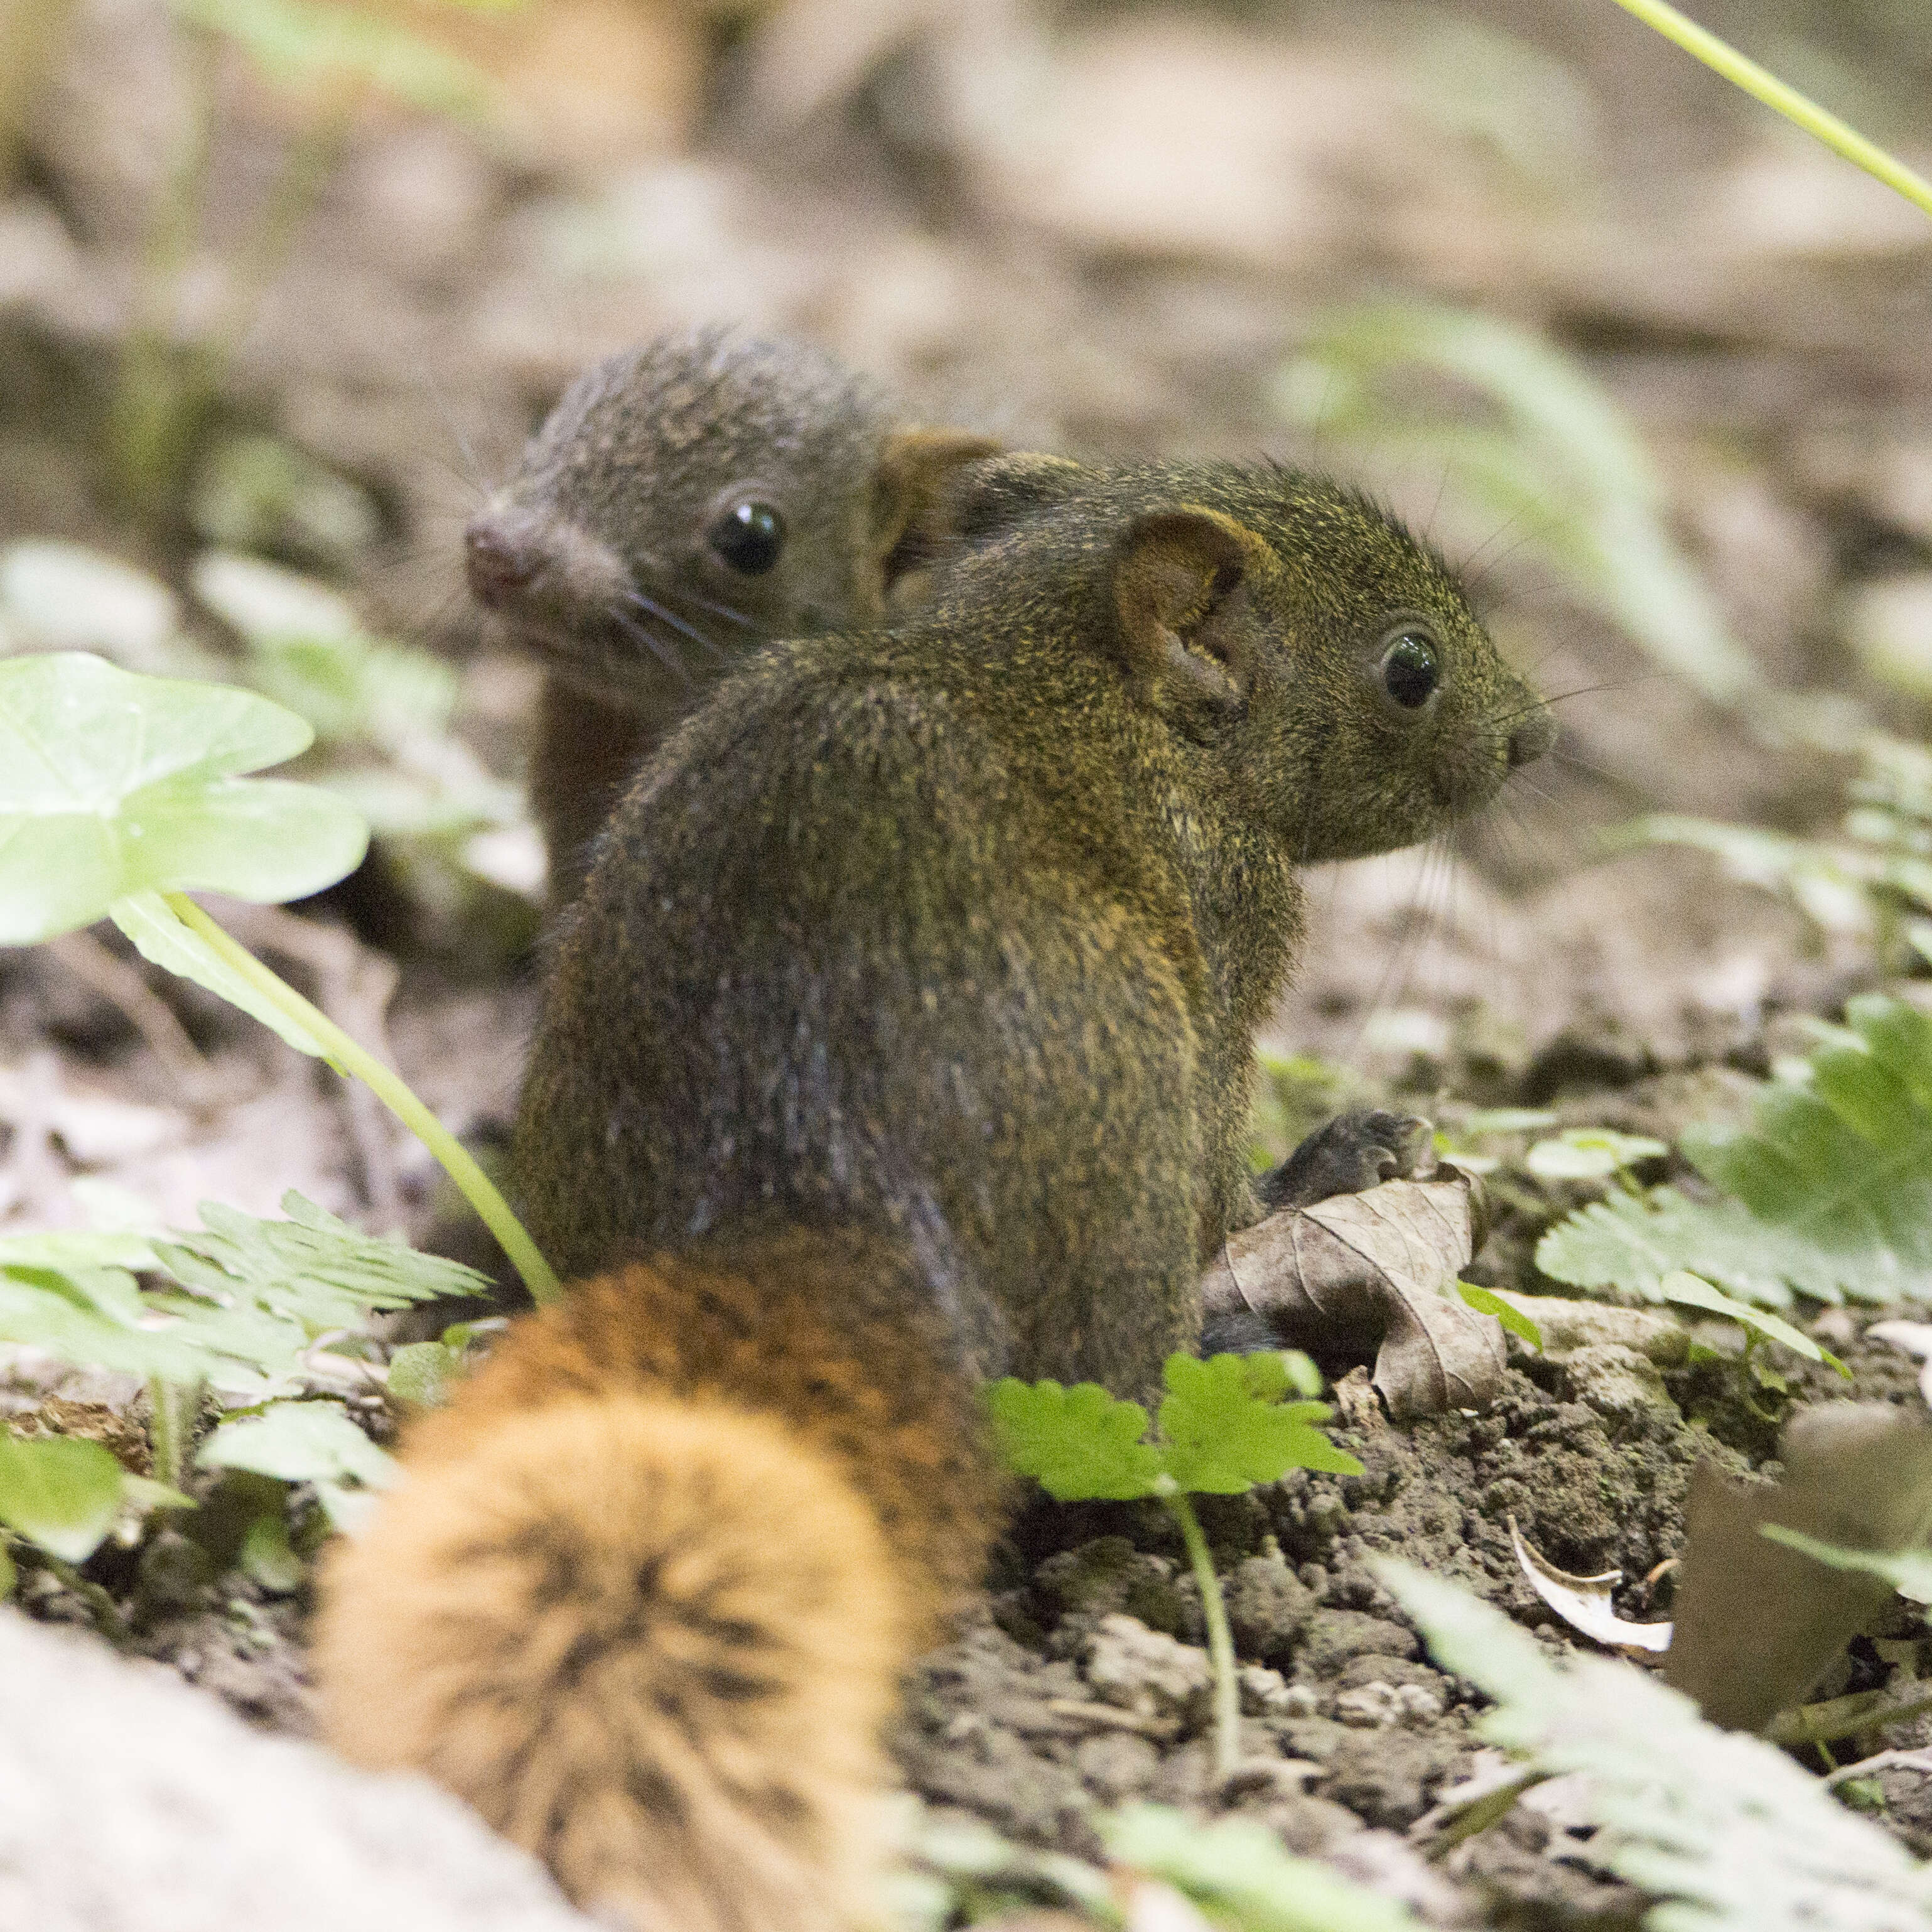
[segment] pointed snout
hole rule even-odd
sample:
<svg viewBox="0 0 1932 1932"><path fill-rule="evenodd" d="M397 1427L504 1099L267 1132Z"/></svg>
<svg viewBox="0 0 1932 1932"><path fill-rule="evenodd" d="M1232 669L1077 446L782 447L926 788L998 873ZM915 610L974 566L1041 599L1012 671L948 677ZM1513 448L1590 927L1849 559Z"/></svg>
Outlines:
<svg viewBox="0 0 1932 1932"><path fill-rule="evenodd" d="M534 520L502 506L493 506L479 512L466 526L464 537L466 574L472 594L486 608L500 611L536 578L544 560L544 553Z"/></svg>

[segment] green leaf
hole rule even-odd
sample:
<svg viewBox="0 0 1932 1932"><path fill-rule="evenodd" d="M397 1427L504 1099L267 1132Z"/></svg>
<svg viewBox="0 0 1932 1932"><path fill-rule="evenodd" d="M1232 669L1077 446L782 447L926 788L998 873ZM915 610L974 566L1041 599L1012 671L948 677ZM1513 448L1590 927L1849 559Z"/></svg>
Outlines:
<svg viewBox="0 0 1932 1932"><path fill-rule="evenodd" d="M1760 1533L1768 1539L1786 1546L1833 1569L1869 1574L1884 1580L1901 1594L1921 1604L1932 1604L1932 1552L1922 1549L1887 1552L1851 1550L1817 1539L1780 1524L1762 1525Z"/></svg>
<svg viewBox="0 0 1932 1932"><path fill-rule="evenodd" d="M357 1326L370 1310L394 1309L432 1299L490 1295L494 1287L488 1278L464 1264L414 1251L398 1240L363 1234L291 1190L282 1198L286 1220L260 1219L214 1202L201 1204L203 1232L179 1234L171 1241L154 1243L158 1258L190 1289L301 1325L310 1338L328 1329Z"/></svg>
<svg viewBox="0 0 1932 1932"><path fill-rule="evenodd" d="M304 1352L325 1332L362 1326L370 1312L435 1298L488 1293L492 1284L472 1269L359 1232L292 1192L284 1198L287 1220L263 1220L213 1203L203 1205L205 1228L142 1244L145 1264L169 1271L187 1292L144 1292L126 1270L88 1264L104 1237L81 1234L20 1238L44 1264L13 1261L0 1245L0 1340L39 1347L67 1360L182 1383L206 1380L218 1388L252 1396L292 1393L305 1378Z"/></svg>
<svg viewBox="0 0 1932 1932"><path fill-rule="evenodd" d="M1035 1478L1056 1500L1128 1500L1156 1493L1162 1472L1160 1456L1142 1441L1148 1424L1147 1412L1140 1405L1115 1399L1097 1384L1084 1383L1068 1389L1051 1380L1029 1384L1008 1377L992 1384L985 1395L997 1444L1004 1459L1016 1472Z"/></svg>
<svg viewBox="0 0 1932 1932"><path fill-rule="evenodd" d="M1534 1348L1542 1348L1541 1332L1537 1324L1526 1314L1486 1288L1459 1280L1456 1284L1456 1291L1466 1304L1479 1312L1492 1316L1504 1329Z"/></svg>
<svg viewBox="0 0 1932 1932"><path fill-rule="evenodd" d="M1174 1808L1138 1804L1096 1821L1103 1844L1114 1862L1168 1882L1204 1905L1228 1913L1241 1932L1417 1932L1420 1922L1398 1901L1372 1892L1328 1865L1289 1853L1268 1828L1250 1820L1228 1820L1205 1826Z"/></svg>
<svg viewBox="0 0 1932 1932"><path fill-rule="evenodd" d="M197 983L266 1025L296 1050L315 1058L328 1058L322 1043L294 1017L262 996L256 987L236 972L154 892L142 892L116 900L108 908L109 916L144 957L170 971Z"/></svg>
<svg viewBox="0 0 1932 1932"><path fill-rule="evenodd" d="M1781 1318L1732 1300L1694 1274L1679 1270L1666 1276L1661 1284L1662 1295L1667 1302L1700 1308L1726 1317L1812 1360L1826 1362L1848 1380L1851 1373L1842 1361Z"/></svg>
<svg viewBox="0 0 1932 1932"><path fill-rule="evenodd" d="M0 660L0 944L31 944L95 921L116 901L144 891L206 888L265 903L308 896L338 880L361 861L367 830L350 807L314 788L242 776L295 756L311 742L309 727L268 700L229 687L139 676L84 653L64 653Z"/></svg>
<svg viewBox="0 0 1932 1932"><path fill-rule="evenodd" d="M242 1469L288 1481L358 1482L370 1488L386 1488L396 1480L400 1472L392 1457L370 1441L339 1404L325 1401L274 1402L256 1415L224 1424L212 1433L196 1459L200 1466Z"/></svg>
<svg viewBox="0 0 1932 1932"><path fill-rule="evenodd" d="M38 1348L68 1362L176 1382L190 1382L200 1376L206 1358L202 1348L176 1328L151 1328L146 1325L154 1311L133 1276L119 1269L10 1264L0 1260L0 1340Z"/></svg>
<svg viewBox="0 0 1932 1932"><path fill-rule="evenodd" d="M1695 1128L1683 1137L1684 1152L1713 1184L1735 1196L1759 1219L1838 1257L1843 1269L1860 1275L1865 1293L1875 1300L1932 1298L1932 1018L1903 1001L1874 994L1850 1002L1847 1029L1820 1046L1810 1058L1810 1079L1802 1085L1774 1082L1759 1100L1749 1126Z"/></svg>
<svg viewBox="0 0 1932 1932"><path fill-rule="evenodd" d="M304 0L173 0L176 12L186 21L235 40L271 82L298 89L321 83L366 86L415 108L465 118L481 115L494 97L488 76L469 63L373 13Z"/></svg>
<svg viewBox="0 0 1932 1932"><path fill-rule="evenodd" d="M1667 1144L1649 1137L1627 1135L1606 1128L1568 1129L1556 1137L1538 1142L1528 1150L1524 1163L1528 1172L1540 1178L1552 1180L1586 1180L1607 1178L1640 1160L1662 1156L1669 1152Z"/></svg>
<svg viewBox="0 0 1932 1932"><path fill-rule="evenodd" d="M1599 1832L1590 1841L1590 1858L1659 1900L1645 1916L1646 1932L1924 1932L1932 1925L1932 1876L1886 1833L1847 1811L1782 1751L1756 1738L1704 1724L1688 1699L1621 1660L1576 1656L1560 1668L1526 1630L1454 1584L1392 1558L1372 1558L1371 1567L1426 1636L1436 1660L1496 1699L1496 1708L1478 1720L1480 1732L1550 1776L1582 1772L1576 1798Z"/></svg>
<svg viewBox="0 0 1932 1932"><path fill-rule="evenodd" d="M304 1576L304 1565L290 1544L285 1514L278 1510L256 1516L245 1530L235 1562L243 1574L271 1594L288 1595L299 1588Z"/></svg>
<svg viewBox="0 0 1932 1932"><path fill-rule="evenodd" d="M1314 1424L1328 1418L1330 1408L1320 1402L1282 1402L1289 1387L1288 1375L1278 1354L1265 1352L1247 1355L1223 1354L1204 1360L1178 1353L1167 1360L1163 1374L1168 1392L1158 1412L1162 1443L1158 1453L1172 1480L1182 1490L1197 1493L1238 1494L1301 1467L1343 1474L1361 1474L1360 1462L1332 1444Z"/></svg>
<svg viewBox="0 0 1932 1932"><path fill-rule="evenodd" d="M0 1522L55 1556L75 1564L86 1560L104 1540L120 1509L123 1494L123 1470L112 1454L99 1443L69 1437L25 1441L0 1433Z"/></svg>
<svg viewBox="0 0 1932 1932"><path fill-rule="evenodd" d="M122 1477L123 1501L128 1507L142 1516L157 1510L192 1509L197 1506L194 1498L172 1485L128 1472Z"/></svg>
<svg viewBox="0 0 1932 1932"><path fill-rule="evenodd" d="M1536 1266L1550 1279L1580 1288L1610 1288L1650 1301L1661 1300L1664 1277L1681 1268L1718 1282L1732 1294L1760 1305L1789 1307L1794 1291L1832 1304L1850 1296L1880 1301L1890 1298L1886 1284L1872 1280L1859 1258L1831 1252L1790 1228L1769 1225L1736 1201L1700 1204L1665 1186L1640 1197L1618 1194L1585 1207L1545 1232L1536 1249Z"/></svg>
<svg viewBox="0 0 1932 1932"><path fill-rule="evenodd" d="M461 1373L461 1356L440 1341L428 1341L399 1347L391 1354L387 1387L392 1396L418 1408L444 1406Z"/></svg>

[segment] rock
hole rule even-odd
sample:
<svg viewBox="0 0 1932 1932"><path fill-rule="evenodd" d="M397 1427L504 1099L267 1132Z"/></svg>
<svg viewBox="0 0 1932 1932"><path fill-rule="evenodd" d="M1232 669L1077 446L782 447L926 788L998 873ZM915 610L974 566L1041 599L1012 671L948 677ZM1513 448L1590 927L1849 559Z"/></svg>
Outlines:
<svg viewBox="0 0 1932 1932"><path fill-rule="evenodd" d="M1361 1612L1328 1610L1316 1616L1296 1661L1303 1675L1320 1678L1333 1676L1353 1658L1364 1654L1408 1659L1415 1657L1419 1647L1416 1636L1406 1627Z"/></svg>
<svg viewBox="0 0 1932 1932"><path fill-rule="evenodd" d="M1141 1716L1180 1728L1204 1715L1211 1690L1212 1672L1206 1652L1148 1628L1136 1618L1117 1612L1102 1616L1086 1647L1082 1669L1088 1682L1101 1700Z"/></svg>
<svg viewBox="0 0 1932 1932"><path fill-rule="evenodd" d="M1414 1684L1393 1684L1377 1678L1339 1693L1334 1701L1334 1715L1340 1722L1357 1729L1402 1727L1420 1730L1443 1714L1444 1701L1436 1692Z"/></svg>
<svg viewBox="0 0 1932 1932"><path fill-rule="evenodd" d="M1634 1417L1647 1408L1675 1406L1658 1369L1646 1355L1620 1343L1598 1343L1574 1350L1564 1363L1564 1389L1570 1398L1610 1418Z"/></svg>
<svg viewBox="0 0 1932 1932"><path fill-rule="evenodd" d="M1276 1666L1286 1662L1316 1607L1312 1593L1284 1562L1260 1556L1244 1559L1224 1581L1226 1607L1238 1654Z"/></svg>
<svg viewBox="0 0 1932 1932"><path fill-rule="evenodd" d="M14 1611L0 1610L0 1924L58 1932L333 1932L351 1924L368 1932L589 1932L592 1923L570 1909L532 1859L490 1832L468 1808L421 1778L356 1772L311 1745L263 1736L158 1669L123 1662L96 1639L40 1628Z"/></svg>
<svg viewBox="0 0 1932 1932"><path fill-rule="evenodd" d="M1087 1786L1103 1804L1116 1804L1145 1793L1160 1769L1160 1754L1154 1744L1145 1738L1119 1731L1089 1737L1078 1746L1074 1754L1074 1766Z"/></svg>

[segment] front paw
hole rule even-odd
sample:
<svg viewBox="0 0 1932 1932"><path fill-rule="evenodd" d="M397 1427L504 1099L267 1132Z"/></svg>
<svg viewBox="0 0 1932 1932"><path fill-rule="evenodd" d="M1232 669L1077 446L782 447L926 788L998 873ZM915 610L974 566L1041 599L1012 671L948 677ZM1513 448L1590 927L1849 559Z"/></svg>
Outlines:
<svg viewBox="0 0 1932 1932"><path fill-rule="evenodd" d="M1285 1161L1256 1184L1262 1202L1271 1210L1305 1206L1340 1195L1361 1192L1389 1180L1413 1178L1432 1165L1433 1126L1424 1119L1378 1110L1363 1110L1339 1115L1305 1138Z"/></svg>

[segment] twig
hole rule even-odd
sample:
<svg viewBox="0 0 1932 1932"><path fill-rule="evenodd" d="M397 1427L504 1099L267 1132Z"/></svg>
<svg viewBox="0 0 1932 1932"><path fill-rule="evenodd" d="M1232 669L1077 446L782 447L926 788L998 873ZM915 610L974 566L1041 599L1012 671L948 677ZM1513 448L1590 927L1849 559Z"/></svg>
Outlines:
<svg viewBox="0 0 1932 1932"><path fill-rule="evenodd" d="M1907 1688L1910 1695L1880 1691L1857 1693L1783 1713L1767 1727L1765 1735L1773 1742L1782 1745L1822 1744L1932 1712L1932 1686L1917 1683Z"/></svg>
<svg viewBox="0 0 1932 1932"><path fill-rule="evenodd" d="M1821 1781L1828 1787L1888 1768L1907 1769L1932 1776L1932 1749L1888 1749L1827 1773Z"/></svg>

